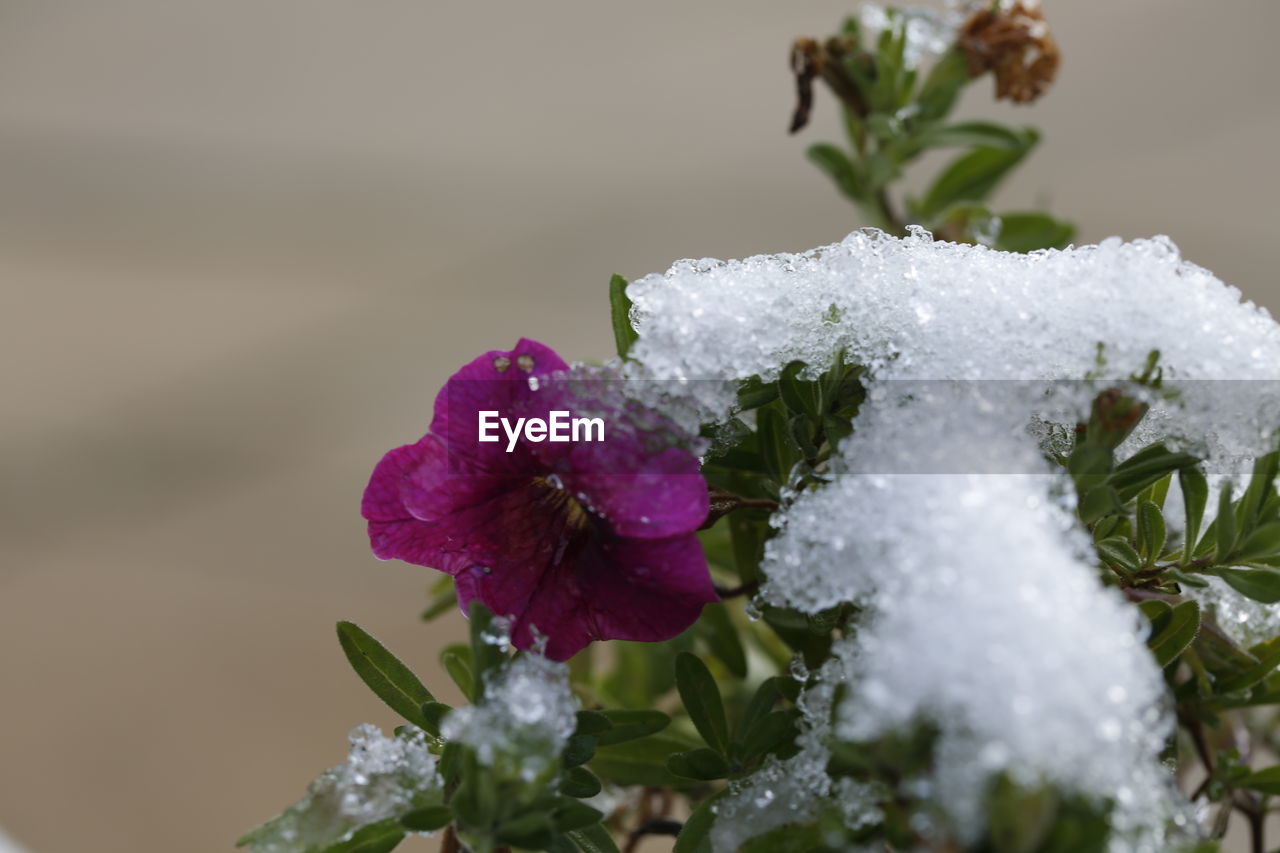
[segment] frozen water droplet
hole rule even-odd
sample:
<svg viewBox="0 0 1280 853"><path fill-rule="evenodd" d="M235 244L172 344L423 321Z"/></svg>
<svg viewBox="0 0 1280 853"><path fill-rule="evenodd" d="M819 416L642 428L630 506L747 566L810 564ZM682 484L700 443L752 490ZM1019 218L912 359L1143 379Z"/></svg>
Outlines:
<svg viewBox="0 0 1280 853"><path fill-rule="evenodd" d="M510 648L510 634L512 626L512 621L509 617L501 616L494 616L490 624L480 634L482 641L490 645L498 647L505 652Z"/></svg>
<svg viewBox="0 0 1280 853"><path fill-rule="evenodd" d="M792 659L789 665L789 671L792 677L797 681L804 682L808 681L811 675L810 671L804 660L803 654L797 653Z"/></svg>

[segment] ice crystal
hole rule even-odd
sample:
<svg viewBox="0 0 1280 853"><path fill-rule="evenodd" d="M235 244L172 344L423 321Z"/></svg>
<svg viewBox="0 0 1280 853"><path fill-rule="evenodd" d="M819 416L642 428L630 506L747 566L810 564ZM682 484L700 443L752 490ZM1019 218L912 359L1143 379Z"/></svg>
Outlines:
<svg viewBox="0 0 1280 853"><path fill-rule="evenodd" d="M895 12L902 22L905 32L903 59L907 67L915 68L943 53L954 39L956 27L961 17L955 14L944 16L927 7L897 7ZM859 10L859 23L868 36L868 43L874 44L882 32L891 27L892 21L889 10L878 3L864 3Z"/></svg>
<svg viewBox="0 0 1280 853"><path fill-rule="evenodd" d="M364 724L352 731L347 762L325 772L311 783L305 796L278 817L252 833L243 841L253 853L298 853L325 848L348 838L361 827L386 819L398 817L437 800L441 787L435 757L429 751L425 733L408 726L397 736L387 737L375 726Z"/></svg>
<svg viewBox="0 0 1280 853"><path fill-rule="evenodd" d="M533 782L552 769L575 727L577 704L569 687L567 666L547 659L535 653L526 653L488 676L482 703L455 709L443 720L441 733L446 740L464 743L473 748L481 764L495 768L499 773Z"/></svg>
<svg viewBox="0 0 1280 853"><path fill-rule="evenodd" d="M1130 377L1158 349L1171 395L1152 395L1153 414L1129 446L1163 437L1206 453L1221 472L1236 471L1247 457L1270 449L1280 419L1280 329L1268 315L1201 268L1185 262L1165 237L1020 255L941 242L918 230L902 240L863 230L836 244L802 254L678 262L666 274L639 279L628 288L639 338L631 352L649 377L683 380L706 410L726 415L732 405L710 380L775 377L793 359L822 370L841 352L869 368L869 396L839 454L830 484L794 497L774 520L782 530L766 551L764 600L814 612L843 601L859 601L865 612L854 638L839 641L838 669L822 677L851 684L850 697L835 713L834 736L867 740L926 718L940 727L933 784L938 806L961 836L977 831L986 786L997 771L1027 783L1047 781L1112 800L1115 850L1160 850L1169 843L1163 827L1187 822L1158 754L1172 726L1160 673L1144 644L1146 629L1133 608L1099 582L1089 540L1071 515L1070 486L1044 462L1043 450L1108 381ZM821 753L800 753L796 767L771 766L721 805L716 830L717 850L779 822L802 819L829 790L813 790ZM747 816L752 798L766 795L784 817ZM752 828L730 828L728 816Z"/></svg>
<svg viewBox="0 0 1280 853"><path fill-rule="evenodd" d="M802 823L813 818L826 806L833 805L841 810L847 827L856 828L875 821L874 805L879 792L871 786L845 779L834 783L825 770L829 758L826 743L829 738L835 682L840 681L842 662L833 658L825 664L802 695L799 704L802 711L801 733L798 738L799 753L785 761L770 756L763 765L748 777L733 783L714 807L716 816L711 838L714 853L731 853L748 840L790 823Z"/></svg>

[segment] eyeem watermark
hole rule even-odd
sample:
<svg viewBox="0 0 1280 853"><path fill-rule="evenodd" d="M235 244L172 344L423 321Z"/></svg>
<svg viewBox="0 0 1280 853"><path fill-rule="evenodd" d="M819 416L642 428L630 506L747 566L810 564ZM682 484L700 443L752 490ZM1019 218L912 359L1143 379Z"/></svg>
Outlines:
<svg viewBox="0 0 1280 853"><path fill-rule="evenodd" d="M500 426L507 439L506 453L512 452L521 436L527 441L537 443L544 441L557 442L604 442L604 422L602 418L572 417L572 412L565 410L554 410L549 413L549 418L517 418L514 424L495 410L480 410L478 414L478 442L500 442L501 436L496 432Z"/></svg>

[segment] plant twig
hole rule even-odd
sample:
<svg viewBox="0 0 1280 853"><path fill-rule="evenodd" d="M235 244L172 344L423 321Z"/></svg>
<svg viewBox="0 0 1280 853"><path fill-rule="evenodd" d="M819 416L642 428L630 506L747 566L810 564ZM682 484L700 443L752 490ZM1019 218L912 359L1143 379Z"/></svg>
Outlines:
<svg viewBox="0 0 1280 853"><path fill-rule="evenodd" d="M650 835L656 835L677 836L683 827L683 823L667 818L651 818L638 826L629 834L627 842L623 849L622 853L635 853L644 837Z"/></svg>
<svg viewBox="0 0 1280 853"><path fill-rule="evenodd" d="M758 580L743 583L734 587L723 587L718 585L714 585L714 589L717 594L722 600L747 595L753 595L759 588L760 584Z"/></svg>

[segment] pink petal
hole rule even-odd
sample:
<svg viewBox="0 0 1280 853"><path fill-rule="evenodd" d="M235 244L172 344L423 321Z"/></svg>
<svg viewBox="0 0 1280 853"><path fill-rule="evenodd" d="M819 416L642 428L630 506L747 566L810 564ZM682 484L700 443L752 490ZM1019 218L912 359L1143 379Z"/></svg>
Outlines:
<svg viewBox="0 0 1280 853"><path fill-rule="evenodd" d="M615 639L655 641L673 638L695 622L704 604L718 600L710 579L703 550L693 534L658 540L614 539L607 542L591 539L572 560L550 560L541 567L495 566L490 572L464 571L455 575L459 600L465 608L476 597L496 613L513 618L512 640L519 648L530 648L539 633L547 638L546 656L564 661L594 640Z"/></svg>
<svg viewBox="0 0 1280 853"><path fill-rule="evenodd" d="M487 472L495 474L533 471L526 445L521 441L512 453L506 452L507 438L500 427L490 432L500 439L491 443L479 443L479 411L496 411L500 416L511 417L535 395L529 382L569 368L553 350L538 342L522 338L510 351L490 350L457 371L436 396L430 432L443 439L449 451L450 470L461 473Z"/></svg>

